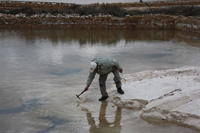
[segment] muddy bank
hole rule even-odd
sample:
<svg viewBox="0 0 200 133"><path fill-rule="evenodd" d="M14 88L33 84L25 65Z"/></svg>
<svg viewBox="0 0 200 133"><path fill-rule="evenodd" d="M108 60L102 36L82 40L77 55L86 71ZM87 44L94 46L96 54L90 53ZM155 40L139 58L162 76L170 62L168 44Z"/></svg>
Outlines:
<svg viewBox="0 0 200 133"><path fill-rule="evenodd" d="M157 8L177 6L196 6L200 5L200 1L170 1L166 2L162 1L160 2L154 2L132 3L124 4L120 3L110 4L106 4L105 10L101 9L101 11L105 11L108 7L110 9L115 7L109 5L117 5L116 10L118 10L112 14L117 15L127 15L124 17L117 17L112 15L100 14L93 14L87 13L87 15L73 14L68 14L68 12L76 11L83 12L83 7L87 11L93 12L91 10L98 11L95 9L104 4L94 4L87 7L87 5L78 5L62 3L35 2L0 2L0 9L2 13L0 13L0 28L72 28L76 27L81 28L118 28L141 29L170 29L183 31L196 33L200 33L200 17L196 16L169 15L162 14L130 15L128 11L133 10L150 10L150 8ZM27 13L18 13L24 11Z"/></svg>
<svg viewBox="0 0 200 133"><path fill-rule="evenodd" d="M196 33L200 33L200 18L198 17L173 16L171 15L150 15L132 16L128 16L123 18L119 18L108 15L89 16L69 15L63 15L59 14L55 16L56 15L48 14L38 14L30 16L26 16L25 14L10 15L4 14L0 14L0 28L26 28L24 27L31 28L68 28L73 27L86 28L90 28L94 27L97 28L121 28L142 29L171 29L184 31Z"/></svg>
<svg viewBox="0 0 200 133"><path fill-rule="evenodd" d="M120 7L121 8L130 9L128 10L137 9L141 9L141 7L150 8L159 8L163 7L180 6L193 6L200 5L200 1L183 0L169 1L155 1L147 2L144 0L142 1L144 2L139 2L140 1L138 0L138 2L129 3L110 3L110 5L116 5ZM38 11L48 9L65 9L74 5L76 4L70 3L66 3L48 2L27 2L9 1L1 1L0 4L0 9L8 10L13 9L18 9L24 6L29 6ZM95 7L99 7L102 5L108 4L106 3L101 4L97 3L95 4L88 4ZM81 5L84 6L86 5Z"/></svg>
<svg viewBox="0 0 200 133"><path fill-rule="evenodd" d="M121 107L124 107L133 109L140 110L140 117L145 120L152 123L171 123L191 128L200 131L200 115L199 111L200 107L200 92L199 88L200 82L200 70L199 66L195 67L185 67L177 69L166 70L154 71L153 70L145 71L133 74L123 75L123 87L126 93L127 94L122 96L115 93L115 89L113 86L113 91L109 92L111 96L110 101Z"/></svg>

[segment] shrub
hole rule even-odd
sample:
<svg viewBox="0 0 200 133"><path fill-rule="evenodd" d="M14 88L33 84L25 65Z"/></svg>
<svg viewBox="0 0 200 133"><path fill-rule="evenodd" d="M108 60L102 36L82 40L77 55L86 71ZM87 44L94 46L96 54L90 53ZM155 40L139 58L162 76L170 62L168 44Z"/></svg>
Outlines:
<svg viewBox="0 0 200 133"><path fill-rule="evenodd" d="M0 13L6 13L6 11L0 9Z"/></svg>
<svg viewBox="0 0 200 133"><path fill-rule="evenodd" d="M19 9L15 9L9 10L11 11L8 13L13 14L25 13L27 15L31 15L36 13L32 8L32 7L27 6L23 6Z"/></svg>
<svg viewBox="0 0 200 133"><path fill-rule="evenodd" d="M77 4L73 5L69 7L68 6L64 12L68 14L79 14L81 10L81 9L80 5L75 5Z"/></svg>
<svg viewBox="0 0 200 133"><path fill-rule="evenodd" d="M114 16L121 17L125 16L126 12L126 11L115 5L105 4L101 5L103 6L97 7L91 5L83 6L78 5L74 5L70 7L66 8L65 13L72 14L86 15L93 14L91 15L96 15L101 13L102 14L109 14Z"/></svg>
<svg viewBox="0 0 200 133"><path fill-rule="evenodd" d="M134 11L130 11L130 14L133 15L148 14L161 14L176 15L191 16L200 16L200 7L188 6L179 6L175 7L171 7L167 8L151 9L144 11L140 11L136 10Z"/></svg>
<svg viewBox="0 0 200 133"><path fill-rule="evenodd" d="M36 13L31 6L25 6L21 7L21 12L27 14L27 15L31 15Z"/></svg>
<svg viewBox="0 0 200 133"><path fill-rule="evenodd" d="M121 8L118 6L116 5L104 4L100 7L99 11L100 10L99 12L104 14L108 14L119 17L124 17L126 15L126 11Z"/></svg>

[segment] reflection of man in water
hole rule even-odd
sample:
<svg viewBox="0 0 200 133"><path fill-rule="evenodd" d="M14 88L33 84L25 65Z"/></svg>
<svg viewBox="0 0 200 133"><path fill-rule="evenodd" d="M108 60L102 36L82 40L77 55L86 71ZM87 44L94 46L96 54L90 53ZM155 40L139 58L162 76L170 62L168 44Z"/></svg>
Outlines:
<svg viewBox="0 0 200 133"><path fill-rule="evenodd" d="M99 113L99 123L98 127L95 123L94 117L92 117L92 113L88 111L88 109L83 108L81 109L87 113L87 117L88 123L90 126L90 133L120 133L121 131L121 127L120 123L121 119L121 108L117 107L116 114L115 113L115 118L114 122L110 123L107 121L105 116L106 112L106 108L108 104L106 101L104 102L102 102Z"/></svg>

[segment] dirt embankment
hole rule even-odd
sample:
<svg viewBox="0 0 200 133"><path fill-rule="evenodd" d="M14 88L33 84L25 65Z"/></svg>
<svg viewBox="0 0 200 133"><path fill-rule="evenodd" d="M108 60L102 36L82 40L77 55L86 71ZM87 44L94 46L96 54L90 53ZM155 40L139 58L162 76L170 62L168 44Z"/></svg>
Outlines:
<svg viewBox="0 0 200 133"><path fill-rule="evenodd" d="M120 28L143 29L147 29L145 28L154 29L172 29L192 32L195 33L200 33L200 17L196 16L169 15L163 14L156 14L130 15L128 14L124 17L116 17L112 15L99 14L83 15L76 14L58 13L60 12L53 13L56 11L66 11L67 8L73 9L71 8L81 9L79 4L79 6L72 4L58 3L34 2L0 2L0 11L3 11L0 14L0 28L20 28L24 27L33 28L65 28L76 27L83 28L87 27L88 28L92 27L99 28ZM124 4L120 3L116 4L110 4L112 5L116 5L121 8L128 10L145 10L151 8L158 8L176 6L187 6L200 5L200 1L190 1L186 0L184 1L155 2L132 3ZM21 13L14 13L12 14L8 12L16 12L20 10L21 11L25 10L31 14ZM104 4L94 4L91 6L96 7L101 6ZM31 11L26 8L31 6ZM52 13L46 12L48 11L52 11Z"/></svg>
<svg viewBox="0 0 200 133"><path fill-rule="evenodd" d="M69 28L73 27L86 28L121 28L142 29L172 29L186 31L196 33L200 33L200 18L198 17L187 17L181 16L161 15L150 15L132 16L121 18L113 17L108 15L91 17L93 16L79 16L67 15L65 16L61 15L57 15L55 16L50 14L46 14L27 16L25 14L9 15L0 14L0 28L17 28L17 27L21 28L25 27L30 28Z"/></svg>
<svg viewBox="0 0 200 133"><path fill-rule="evenodd" d="M124 3L114 3L109 5L115 5L120 7L123 8L131 10L133 9L148 8L158 8L165 7L182 6L195 6L200 5L200 0L178 0L174 1L158 1L146 2L142 2ZM58 3L52 2L54 3L46 2L22 2L10 1L12 2L6 1L1 1L0 4L0 9L9 10L14 9L18 9L24 6L29 6L35 9L36 10L54 9L65 9L74 5L75 4L63 3ZM96 3L98 4L90 4L95 7L99 7L104 4L100 4Z"/></svg>
<svg viewBox="0 0 200 133"><path fill-rule="evenodd" d="M196 0L178 0L174 1L159 1L155 2L157 1L148 2L132 3L123 4L122 7L130 10L137 9L143 9L158 8L174 7L177 6L193 6L200 5L200 1L198 0L194 1Z"/></svg>

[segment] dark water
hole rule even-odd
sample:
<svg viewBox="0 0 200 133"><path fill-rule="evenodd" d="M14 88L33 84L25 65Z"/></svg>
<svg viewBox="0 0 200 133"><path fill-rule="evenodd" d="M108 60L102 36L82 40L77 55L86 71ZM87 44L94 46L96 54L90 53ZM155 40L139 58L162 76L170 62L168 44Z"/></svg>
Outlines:
<svg viewBox="0 0 200 133"><path fill-rule="evenodd" d="M134 132L143 133L147 132L152 133L168 132L175 133L195 133L195 131L174 125L152 125L140 119L137 111L129 110L117 107L111 103L97 101L100 95L97 76L88 92L84 93L81 97L83 101L79 101L75 95L80 93L85 86L86 79L88 75L88 67L91 59L98 56L105 57L113 57L118 59L124 70L124 74L132 73L152 69L168 69L186 66L192 66L199 65L200 49L199 38L191 34L186 34L179 32L171 31L149 30L141 30L137 31L129 30L98 30L92 29L88 30L80 29L58 30L31 30L26 29L22 30L0 30L0 117L1 121L0 126L0 132L7 132L16 133L20 132L24 133L29 132L48 133L67 132L71 133L94 132L119 132L123 133ZM108 75L107 90L109 91L112 81L112 76Z"/></svg>

